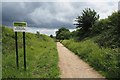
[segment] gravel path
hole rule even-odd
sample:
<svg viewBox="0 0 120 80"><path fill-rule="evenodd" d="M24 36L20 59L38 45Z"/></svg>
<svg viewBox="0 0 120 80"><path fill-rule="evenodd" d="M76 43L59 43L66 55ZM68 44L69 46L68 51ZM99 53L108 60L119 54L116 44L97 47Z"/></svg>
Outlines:
<svg viewBox="0 0 120 80"><path fill-rule="evenodd" d="M61 76L59 77L64 78L102 78L102 80L103 80L104 77L102 76L92 68L86 63L82 60L76 55L63 46L61 43L57 42L57 46L59 57L59 67L61 72Z"/></svg>

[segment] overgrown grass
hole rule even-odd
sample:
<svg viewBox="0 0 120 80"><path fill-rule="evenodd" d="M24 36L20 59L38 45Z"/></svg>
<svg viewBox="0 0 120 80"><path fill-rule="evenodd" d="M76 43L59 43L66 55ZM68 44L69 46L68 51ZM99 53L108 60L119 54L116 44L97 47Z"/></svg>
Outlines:
<svg viewBox="0 0 120 80"><path fill-rule="evenodd" d="M0 41L0 80L2 77L2 45Z"/></svg>
<svg viewBox="0 0 120 80"><path fill-rule="evenodd" d="M24 63L23 58L24 60L23 51L22 34L23 33L18 33L18 37L19 53L19 69L16 68L16 64L15 47L15 39L13 30L6 27L2 27L2 77L5 78L57 78L59 77L58 60L58 55L56 47L56 43L49 37L45 35L39 34L35 35L37 34L26 33L26 51L27 65L27 69L28 70L24 71Z"/></svg>
<svg viewBox="0 0 120 80"><path fill-rule="evenodd" d="M90 39L84 40L80 42L75 42L75 41L71 39L72 40L65 40L62 42L65 46L76 54L82 59L88 63L89 63L89 65L96 69L98 71L104 76L107 78L120 78L120 65L119 67L120 60L119 62L120 55L120 51L119 51L120 49L113 49L113 50L109 48L102 48L102 47L100 48L97 43L94 43L93 39Z"/></svg>

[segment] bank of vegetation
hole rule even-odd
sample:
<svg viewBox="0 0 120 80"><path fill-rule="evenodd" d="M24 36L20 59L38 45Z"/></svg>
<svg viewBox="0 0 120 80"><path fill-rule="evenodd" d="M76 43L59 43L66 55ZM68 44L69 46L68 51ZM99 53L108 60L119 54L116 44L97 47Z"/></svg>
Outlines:
<svg viewBox="0 0 120 80"><path fill-rule="evenodd" d="M104 76L107 78L111 79L116 78L120 78L120 42L120 11L113 12L108 18L103 19L99 19L99 15L96 11L89 8L83 10L82 15L78 16L75 20L76 23L73 25L76 25L76 31L70 32L68 28L67 30L65 27L60 28L56 33L56 38L62 43L69 49L72 51L82 59L85 61L94 68L98 71Z"/></svg>
<svg viewBox="0 0 120 80"><path fill-rule="evenodd" d="M58 55L56 47L56 43L53 40L53 39L45 35L37 33L35 34L30 33L26 33L26 53L27 69L25 72L24 69L24 60L23 62L24 57L23 50L22 33L18 33L18 43L19 65L19 69L16 68L16 64L15 41L15 37L13 30L7 27L2 26L2 77L5 78L58 78L59 76L58 59Z"/></svg>

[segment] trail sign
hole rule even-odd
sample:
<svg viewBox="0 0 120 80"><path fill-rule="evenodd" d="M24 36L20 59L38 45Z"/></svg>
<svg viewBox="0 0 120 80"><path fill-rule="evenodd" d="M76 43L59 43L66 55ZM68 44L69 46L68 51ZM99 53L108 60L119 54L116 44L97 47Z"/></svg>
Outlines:
<svg viewBox="0 0 120 80"><path fill-rule="evenodd" d="M13 27L15 34L15 38L16 52L16 64L17 68L19 68L18 57L18 47L17 36L17 32L23 32L23 44L24 58L24 69L26 72L26 52L25 39L25 33L27 25L27 23L25 22L13 22L14 29Z"/></svg>
<svg viewBox="0 0 120 80"><path fill-rule="evenodd" d="M25 32L26 31L27 23L25 22L13 22L13 24L14 28L13 28L15 32Z"/></svg>

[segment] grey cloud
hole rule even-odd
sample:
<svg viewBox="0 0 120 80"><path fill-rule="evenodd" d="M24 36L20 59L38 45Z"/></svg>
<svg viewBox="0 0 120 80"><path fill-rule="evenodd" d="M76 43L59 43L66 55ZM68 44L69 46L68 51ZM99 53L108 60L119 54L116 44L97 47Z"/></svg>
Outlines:
<svg viewBox="0 0 120 80"><path fill-rule="evenodd" d="M35 24L34 23L31 19L32 18L29 18L28 14L34 11L35 9L36 8L37 8L39 4L37 3L36 3L32 5L32 3L27 2L27 5L26 3L22 3L21 1L21 3L17 2L3 2L2 5L2 23L6 25L11 26L13 21L26 21L31 24Z"/></svg>
<svg viewBox="0 0 120 80"><path fill-rule="evenodd" d="M24 3L16 2L3 2L2 5L2 21L4 25L6 25L11 26L13 21L26 21L28 24L28 26L33 27L50 28L59 28L65 26L63 27L71 28L75 28L75 26L73 24L73 20L79 15L81 15L81 11L85 8L89 8L96 9L99 13L106 14L101 12L107 11L107 9L106 7L104 10L102 7L107 5L104 5L101 7L94 3L84 2L66 2L64 3L60 2L62 3L54 2L22 2ZM107 3L109 7L107 7L110 8L109 4L110 5L114 6L113 5L113 3ZM99 3L97 4L101 4L103 3ZM108 9L109 10L111 9Z"/></svg>
<svg viewBox="0 0 120 80"><path fill-rule="evenodd" d="M57 3L52 2L50 3L45 2L45 3L30 2L22 3L15 2L11 3L9 2L6 2L2 3L2 18L3 16L2 20L4 25L6 25L11 26L13 21L26 21L28 22L28 26L39 27L54 28L56 28L62 26L68 26L69 28L73 28L72 25L72 23L65 22L61 21L63 19L69 19L67 20L74 18L72 17L64 14L65 12L65 10L61 8L59 8L59 4ZM64 8L65 6L66 5L61 6ZM33 20L37 20L37 24L35 21ZM38 12L38 13L35 12L39 11ZM59 16L59 13L61 15ZM49 23L46 22L49 21ZM62 16L61 14L60 13L62 13ZM46 14L45 12L46 10ZM57 14L58 14L57 16L56 14ZM55 14L56 16L55 18ZM61 20L59 20L60 18ZM32 14L33 13L35 14Z"/></svg>
<svg viewBox="0 0 120 80"><path fill-rule="evenodd" d="M27 19L28 17L27 16L27 12L24 7L22 7L21 3L13 2L14 3L7 2L3 2L2 5L2 20L3 24L12 25L10 24L14 21L27 21L25 20L29 21L31 20Z"/></svg>
<svg viewBox="0 0 120 80"><path fill-rule="evenodd" d="M73 27L73 20L76 16L76 10L74 10L78 8L78 7L74 8L73 4L69 3L48 3L45 5L45 3L42 3L46 6L39 7L38 9L31 14L31 18L34 19L32 20L41 25L44 24L42 25L47 24L50 26L51 25L54 27L59 27L61 25L65 25L71 28L72 25ZM79 12L80 14L79 10L79 8L77 12L78 13ZM58 24L60 25L55 25Z"/></svg>
<svg viewBox="0 0 120 80"><path fill-rule="evenodd" d="M48 29L55 28L53 29L64 27L72 29L76 28L75 27L72 23L70 24L71 23L66 23L58 21L53 21L55 22L48 23L44 24L46 23L42 24L33 24L29 25L29 26L41 28L50 28Z"/></svg>

